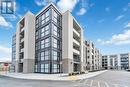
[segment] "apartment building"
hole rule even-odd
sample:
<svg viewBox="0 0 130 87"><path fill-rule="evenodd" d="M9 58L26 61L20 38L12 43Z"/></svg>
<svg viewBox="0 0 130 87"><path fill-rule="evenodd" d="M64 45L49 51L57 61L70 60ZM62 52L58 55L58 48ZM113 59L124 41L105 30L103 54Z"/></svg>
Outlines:
<svg viewBox="0 0 130 87"><path fill-rule="evenodd" d="M34 67L33 69L35 62L34 64L35 56L35 19L34 21L35 17L32 13L28 11L21 19L17 24L16 37L14 35L14 38L16 38L16 52L15 65L15 71L18 72L28 73L29 72L34 72ZM12 52L13 55L15 52Z"/></svg>
<svg viewBox="0 0 130 87"><path fill-rule="evenodd" d="M120 53L122 54L118 54L106 55L102 56L102 67L105 69L110 69L119 70L123 70L130 69L130 53Z"/></svg>
<svg viewBox="0 0 130 87"><path fill-rule="evenodd" d="M130 69L130 53L126 53L118 55L120 56L120 64L119 68L122 70Z"/></svg>
<svg viewBox="0 0 130 87"><path fill-rule="evenodd" d="M102 69L108 69L108 57L109 56L106 55L102 56Z"/></svg>
<svg viewBox="0 0 130 87"><path fill-rule="evenodd" d="M17 24L16 37L15 35L16 41L16 52L12 50L12 54L16 53L15 57L16 56L15 60L13 59L15 66L15 72L32 73L32 72L41 73L50 73L48 74L57 73L68 73L80 71L83 71L83 30L82 28L69 11L64 12L66 13L61 13L53 3L50 3L35 15L33 13L29 12L26 13Z"/></svg>
<svg viewBox="0 0 130 87"><path fill-rule="evenodd" d="M11 68L13 71L14 73L15 69L15 67L16 63L15 65L16 61L16 34L14 34L12 38L12 61Z"/></svg>
<svg viewBox="0 0 130 87"><path fill-rule="evenodd" d="M84 60L85 70L91 71L100 70L102 69L102 57L100 51L96 48L95 47L92 41L84 41Z"/></svg>

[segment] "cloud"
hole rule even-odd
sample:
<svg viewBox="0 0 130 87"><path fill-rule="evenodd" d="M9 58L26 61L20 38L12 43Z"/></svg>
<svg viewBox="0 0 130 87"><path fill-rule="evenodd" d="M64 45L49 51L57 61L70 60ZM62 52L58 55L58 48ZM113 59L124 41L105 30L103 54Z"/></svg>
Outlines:
<svg viewBox="0 0 130 87"><path fill-rule="evenodd" d="M64 12L68 10L72 12L72 10L75 8L76 4L80 1L78 0L60 0L57 4L57 5L62 12Z"/></svg>
<svg viewBox="0 0 130 87"><path fill-rule="evenodd" d="M124 19L124 15L120 15L116 17L115 20L116 21L118 21L122 19L123 17Z"/></svg>
<svg viewBox="0 0 130 87"><path fill-rule="evenodd" d="M47 1L46 3L46 0L35 0L35 2L38 6L42 6L46 5Z"/></svg>
<svg viewBox="0 0 130 87"><path fill-rule="evenodd" d="M113 44L117 45L130 44L130 29L128 30L126 30L119 34L114 35L108 40L103 40L99 39L96 41L104 45L107 44Z"/></svg>
<svg viewBox="0 0 130 87"><path fill-rule="evenodd" d="M110 12L110 8L108 7L106 7L105 10L106 12Z"/></svg>
<svg viewBox="0 0 130 87"><path fill-rule="evenodd" d="M0 62L1 60L4 61L11 60L11 48L10 48L0 45Z"/></svg>
<svg viewBox="0 0 130 87"><path fill-rule="evenodd" d="M88 11L84 8L82 8L78 11L80 12L77 12L77 15L83 15Z"/></svg>
<svg viewBox="0 0 130 87"><path fill-rule="evenodd" d="M130 22L124 27L126 28L130 28Z"/></svg>
<svg viewBox="0 0 130 87"><path fill-rule="evenodd" d="M48 2L49 0L48 1L46 0L34 0L37 5L40 6L45 6ZM49 1L54 2L55 4L56 0L51 0Z"/></svg>
<svg viewBox="0 0 130 87"><path fill-rule="evenodd" d="M7 27L8 28L12 28L13 27L11 23L6 21L4 17L0 15L0 26Z"/></svg>

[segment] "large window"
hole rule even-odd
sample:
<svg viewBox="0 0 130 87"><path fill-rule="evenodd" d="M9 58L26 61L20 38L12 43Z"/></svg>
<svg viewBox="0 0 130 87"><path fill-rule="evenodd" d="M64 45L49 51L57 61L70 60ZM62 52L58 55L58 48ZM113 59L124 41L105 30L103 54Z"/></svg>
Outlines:
<svg viewBox="0 0 130 87"><path fill-rule="evenodd" d="M45 50L45 60L49 60L50 53L51 52L47 50L46 52Z"/></svg>
<svg viewBox="0 0 130 87"><path fill-rule="evenodd" d="M35 43L36 47L36 55L37 72L50 73L55 73L60 72L60 66L59 62L61 54L60 55L61 51L60 46L61 42L61 38L60 36L62 32L61 31L61 25L60 27L59 22L60 24L62 23L60 17L61 19L61 16L55 8L53 10L52 8L54 7L52 6L51 10L49 9L44 10L46 11L41 12L41 14L37 16L36 21L36 45Z"/></svg>
<svg viewBox="0 0 130 87"><path fill-rule="evenodd" d="M45 41L45 48L50 46L50 38L46 38Z"/></svg>
<svg viewBox="0 0 130 87"><path fill-rule="evenodd" d="M52 56L53 60L58 60L58 55L57 51L52 51L53 55Z"/></svg>
<svg viewBox="0 0 130 87"><path fill-rule="evenodd" d="M56 36L58 36L58 30L56 26L54 24L53 29L53 34Z"/></svg>
<svg viewBox="0 0 130 87"><path fill-rule="evenodd" d="M44 60L44 52L41 52L41 60Z"/></svg>
<svg viewBox="0 0 130 87"><path fill-rule="evenodd" d="M39 50L40 48L40 43L38 42L37 41L35 46L37 47L34 49Z"/></svg>
<svg viewBox="0 0 130 87"><path fill-rule="evenodd" d="M41 64L41 72L44 72L44 64Z"/></svg>
<svg viewBox="0 0 130 87"><path fill-rule="evenodd" d="M59 72L60 69L59 64L53 64L53 71L54 73Z"/></svg>
<svg viewBox="0 0 130 87"><path fill-rule="evenodd" d="M57 48L58 43L57 45L58 42L57 39L53 38L53 47L56 48Z"/></svg>
<svg viewBox="0 0 130 87"><path fill-rule="evenodd" d="M41 43L41 49L43 49L44 48L45 40L42 40Z"/></svg>
<svg viewBox="0 0 130 87"><path fill-rule="evenodd" d="M49 72L48 68L49 70L49 64L45 64L45 72L48 73Z"/></svg>
<svg viewBox="0 0 130 87"><path fill-rule="evenodd" d="M61 26L61 17L54 9L53 11L53 21L57 24Z"/></svg>
<svg viewBox="0 0 130 87"><path fill-rule="evenodd" d="M54 38L53 39L53 47L59 49L60 47L60 41L58 39Z"/></svg>
<svg viewBox="0 0 130 87"><path fill-rule="evenodd" d="M36 53L36 57L37 61L40 61L40 53Z"/></svg>
<svg viewBox="0 0 130 87"><path fill-rule="evenodd" d="M50 30L49 25L46 26L41 29L41 37L45 37L43 36L50 34Z"/></svg>
<svg viewBox="0 0 130 87"><path fill-rule="evenodd" d="M45 18L46 22L48 22L50 18L49 16L50 12L50 10L48 10L45 14Z"/></svg>
<svg viewBox="0 0 130 87"><path fill-rule="evenodd" d="M47 38L41 41L41 49L48 47L50 47L50 38Z"/></svg>
<svg viewBox="0 0 130 87"><path fill-rule="evenodd" d="M52 60L59 61L60 59L60 52L58 52L54 50L52 50Z"/></svg>
<svg viewBox="0 0 130 87"><path fill-rule="evenodd" d="M53 20L56 24L58 21L58 15L53 9Z"/></svg>
<svg viewBox="0 0 130 87"><path fill-rule="evenodd" d="M43 52L41 52L41 58L42 62L44 60L49 60L50 56L50 52L51 51L47 50Z"/></svg>

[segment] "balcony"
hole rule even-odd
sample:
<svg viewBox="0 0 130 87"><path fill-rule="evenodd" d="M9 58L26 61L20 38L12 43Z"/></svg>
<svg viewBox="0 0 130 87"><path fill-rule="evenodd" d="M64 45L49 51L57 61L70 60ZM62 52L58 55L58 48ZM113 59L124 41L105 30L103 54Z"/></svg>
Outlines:
<svg viewBox="0 0 130 87"><path fill-rule="evenodd" d="M80 51L79 51L75 49L73 49L73 52L76 54L80 55Z"/></svg>
<svg viewBox="0 0 130 87"><path fill-rule="evenodd" d="M20 52L24 52L24 48L22 48L21 47Z"/></svg>
<svg viewBox="0 0 130 87"><path fill-rule="evenodd" d="M80 36L80 35L73 27L73 31L79 38Z"/></svg>
<svg viewBox="0 0 130 87"><path fill-rule="evenodd" d="M80 56L75 54L73 54L73 61L76 63L80 63Z"/></svg>
<svg viewBox="0 0 130 87"><path fill-rule="evenodd" d="M19 59L19 62L22 63L23 63L23 59Z"/></svg>
<svg viewBox="0 0 130 87"><path fill-rule="evenodd" d="M80 46L80 43L75 39L73 39L73 41L76 45Z"/></svg>
<svg viewBox="0 0 130 87"><path fill-rule="evenodd" d="M22 38L20 42L22 42L20 43L24 42L24 38Z"/></svg>

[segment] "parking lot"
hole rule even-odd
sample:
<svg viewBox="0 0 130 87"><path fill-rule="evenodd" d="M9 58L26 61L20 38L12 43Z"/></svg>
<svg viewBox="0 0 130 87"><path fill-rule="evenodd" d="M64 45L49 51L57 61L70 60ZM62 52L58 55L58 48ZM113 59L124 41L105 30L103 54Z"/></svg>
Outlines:
<svg viewBox="0 0 130 87"><path fill-rule="evenodd" d="M76 83L75 87L76 86L79 86L77 87L88 85L86 86L93 87L130 87L130 72L122 71L108 71L104 73L95 77L88 79L83 79L75 81Z"/></svg>
<svg viewBox="0 0 130 87"><path fill-rule="evenodd" d="M37 80L33 80L17 79L11 78L3 76L0 76L0 87L130 87L130 72L122 71L109 71L105 72L101 74L94 77L88 79L84 79L73 81L53 81Z"/></svg>

